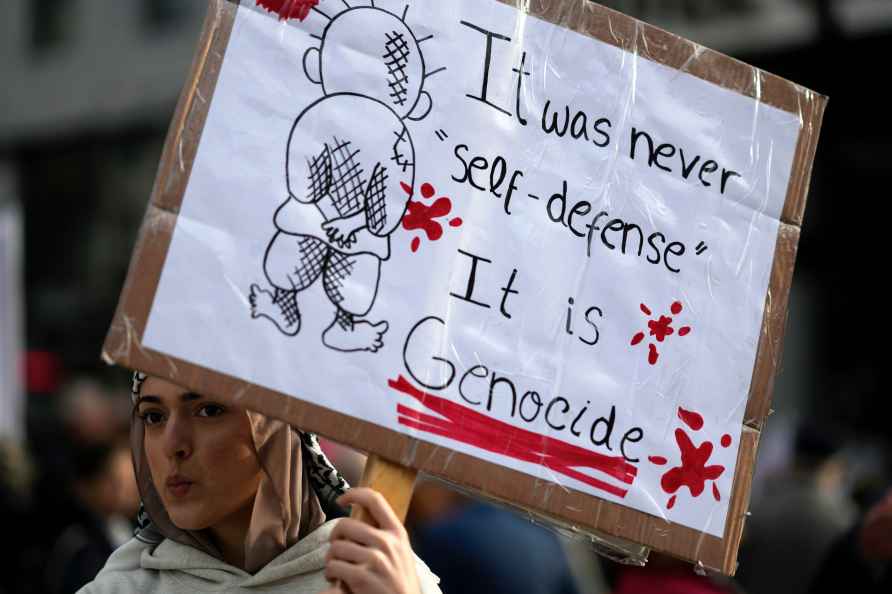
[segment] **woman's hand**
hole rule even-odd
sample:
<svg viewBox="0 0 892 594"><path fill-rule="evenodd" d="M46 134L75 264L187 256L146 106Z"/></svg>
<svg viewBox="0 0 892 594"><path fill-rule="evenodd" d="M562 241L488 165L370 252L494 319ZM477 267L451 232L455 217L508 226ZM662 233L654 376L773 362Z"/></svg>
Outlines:
<svg viewBox="0 0 892 594"><path fill-rule="evenodd" d="M338 503L343 506L359 505L370 515L376 526L372 526L354 519L347 518L340 520L331 535L331 546L326 559L326 578L347 587L352 594L421 594L414 553L411 548L406 530L384 498L376 491L366 488L353 488L339 499ZM344 591L336 586L328 590L323 594L338 594Z"/></svg>

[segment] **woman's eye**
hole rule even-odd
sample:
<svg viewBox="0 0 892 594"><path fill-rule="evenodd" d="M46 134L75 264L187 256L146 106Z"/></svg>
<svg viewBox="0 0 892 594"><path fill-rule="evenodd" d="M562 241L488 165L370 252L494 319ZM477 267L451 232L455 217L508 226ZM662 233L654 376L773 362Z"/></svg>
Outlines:
<svg viewBox="0 0 892 594"><path fill-rule="evenodd" d="M154 425L159 423L163 421L163 416L160 412L152 411L148 411L140 415L143 421L147 425Z"/></svg>
<svg viewBox="0 0 892 594"><path fill-rule="evenodd" d="M226 410L222 406L214 404L207 404L198 409L198 415L206 417L214 417L218 416Z"/></svg>

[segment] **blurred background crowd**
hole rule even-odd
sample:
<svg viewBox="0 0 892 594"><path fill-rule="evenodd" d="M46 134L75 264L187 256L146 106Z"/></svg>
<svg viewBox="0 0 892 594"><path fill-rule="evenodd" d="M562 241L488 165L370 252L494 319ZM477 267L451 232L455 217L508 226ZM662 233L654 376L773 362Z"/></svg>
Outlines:
<svg viewBox="0 0 892 594"><path fill-rule="evenodd" d="M887 94L879 91L892 51L892 3L887 0L616 0L603 3L806 86L831 98L819 146L795 275L781 373L775 389L774 408L762 440L738 574L732 581L697 575L690 567L654 555L643 570L598 557L585 538L542 528L525 516L486 505L431 480L419 484L408 521L417 551L443 579L443 592L645 593L749 592L756 594L821 592L841 582L856 592L892 592L892 429L892 401L883 388L886 359L883 242L885 179L891 172L892 139ZM0 593L73 592L95 574L111 551L129 537L138 500L130 461L128 377L101 364L98 353L113 313L151 187L169 119L188 69L206 5L203 0L3 0L0 26L0 366L0 545L5 571L0 572ZM361 455L334 444L326 444L339 465L356 480L362 468Z"/></svg>

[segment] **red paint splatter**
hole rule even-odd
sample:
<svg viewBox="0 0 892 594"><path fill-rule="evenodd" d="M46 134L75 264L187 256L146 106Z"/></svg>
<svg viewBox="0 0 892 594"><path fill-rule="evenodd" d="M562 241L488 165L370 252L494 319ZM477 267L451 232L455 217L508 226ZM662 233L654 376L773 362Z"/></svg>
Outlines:
<svg viewBox="0 0 892 594"><path fill-rule="evenodd" d="M400 182L400 185L404 192L409 196L413 196L414 192L411 186L410 186L404 182Z"/></svg>
<svg viewBox="0 0 892 594"><path fill-rule="evenodd" d="M721 501L721 496L716 482L725 471L725 467L720 465L707 465L714 449L712 442L706 441L696 447L684 428L676 428L675 436L681 459L681 465L671 468L662 475L660 485L665 493L672 495L667 504L667 509L672 509L676 501L676 494L681 487L687 487L693 497L697 498L704 492L707 481L711 481L712 493L716 501ZM695 431L700 430L705 423L701 414L678 407L678 416L681 421ZM666 463L666 458L659 456L649 456L648 458L653 464L662 465ZM731 436L725 433L721 439L722 446L727 447L731 442Z"/></svg>
<svg viewBox="0 0 892 594"><path fill-rule="evenodd" d="M671 326L672 318L665 316L660 316L659 320L655 321L654 320L648 321L648 326L650 330L650 335L656 337L657 342L663 342L667 336L673 335L674 330Z"/></svg>
<svg viewBox="0 0 892 594"><path fill-rule="evenodd" d="M511 458L540 465L623 499L637 476L638 468L620 456L610 456L587 450L569 443L522 429L482 414L473 409L418 389L402 375L395 380L387 380L391 389L409 396L437 415L432 415L398 404L397 409L399 423L404 426L451 439ZM579 471L578 469L590 469L609 477L621 485Z"/></svg>
<svg viewBox="0 0 892 594"><path fill-rule="evenodd" d="M410 201L408 205L407 211L402 220L403 227L408 230L422 229L426 234L429 240L434 241L439 240L443 233L443 228L441 224L434 219L443 217L449 214L452 209L452 204L450 198L440 197L431 206L415 201Z"/></svg>
<svg viewBox="0 0 892 594"><path fill-rule="evenodd" d="M676 441L681 454L681 466L672 468L661 477L661 486L664 491L671 494L675 493L683 486L687 486L692 496L697 497L704 491L706 480L717 480L725 470L724 466L718 465L705 466L713 451L713 444L707 441L696 448L685 430L678 428L675 432Z"/></svg>
<svg viewBox="0 0 892 594"><path fill-rule="evenodd" d="M700 430L704 424L703 416L696 412L687 410L679 407L678 414L679 419L681 420L693 430L696 431Z"/></svg>
<svg viewBox="0 0 892 594"><path fill-rule="evenodd" d="M452 212L453 205L451 199L447 197L439 197L430 205L423 202L410 199L402 221L403 228L407 230L423 230L430 241L438 241L443 235L443 225L435 219L444 218ZM423 198L429 199L436 195L436 188L428 182L421 185L420 192ZM449 226L454 228L459 227L464 223L461 217L455 217L448 221ZM421 237L414 237L411 244L412 251L416 252L420 245ZM403 190L411 196L413 191L407 184L401 183Z"/></svg>
<svg viewBox="0 0 892 594"><path fill-rule="evenodd" d="M650 344L649 347L648 361L650 365L654 365L657 363L659 356L659 352L654 344Z"/></svg>
<svg viewBox="0 0 892 594"><path fill-rule="evenodd" d="M295 18L302 21L307 17L311 9L319 4L319 0L256 0L256 4L269 12L276 13L280 20L285 20Z"/></svg>
<svg viewBox="0 0 892 594"><path fill-rule="evenodd" d="M648 320L647 325L649 331L649 335L655 338L656 342L661 343L674 334L675 330L672 326L673 318L667 315L661 315L656 319ZM655 365L659 357L659 353L655 344L649 342L648 361L651 365ZM682 313L683 307L680 301L675 301L670 306L670 311L674 316ZM644 332L638 332L632 337L631 346L635 346L643 341L646 335ZM652 310L644 303L640 303L639 308L646 316L652 316ZM678 330L678 336L685 336L691 332L691 327L685 326Z"/></svg>

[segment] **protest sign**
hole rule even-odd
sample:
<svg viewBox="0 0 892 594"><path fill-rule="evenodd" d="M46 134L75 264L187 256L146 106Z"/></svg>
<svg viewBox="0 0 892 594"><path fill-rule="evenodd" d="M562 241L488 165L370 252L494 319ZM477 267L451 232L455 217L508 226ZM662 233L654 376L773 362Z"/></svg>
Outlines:
<svg viewBox="0 0 892 594"><path fill-rule="evenodd" d="M758 437L769 406L811 166L825 99L803 88L584 0L511 3L488 0L405 3L331 0L295 3L215 0L212 5L192 73L174 118L151 201L105 350L107 360L159 374L201 392L230 395L244 404L361 449L558 520L630 540L726 573L734 571Z"/></svg>

